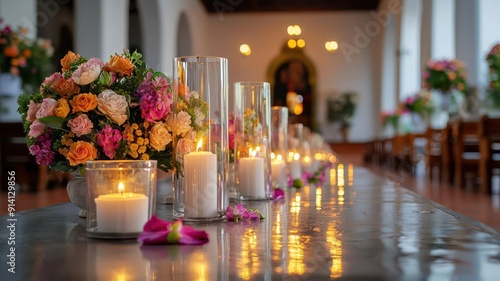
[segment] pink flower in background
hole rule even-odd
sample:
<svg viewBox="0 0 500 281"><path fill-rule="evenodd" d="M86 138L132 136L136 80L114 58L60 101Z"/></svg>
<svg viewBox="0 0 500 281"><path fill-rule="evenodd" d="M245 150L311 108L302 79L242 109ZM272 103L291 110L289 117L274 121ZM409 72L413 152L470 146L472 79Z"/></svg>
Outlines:
<svg viewBox="0 0 500 281"><path fill-rule="evenodd" d="M27 121L32 122L36 120L37 119L36 116L37 113L41 107L41 103L36 103L31 100L29 105L27 114L26 119Z"/></svg>
<svg viewBox="0 0 500 281"><path fill-rule="evenodd" d="M54 158L55 151L54 153L51 148L52 144L51 143L51 137L50 133L46 133L38 138L33 145L30 146L29 149L30 154L35 156L37 164L42 165L47 165L51 164Z"/></svg>
<svg viewBox="0 0 500 281"><path fill-rule="evenodd" d="M40 106L40 108L37 112L36 114L36 118L42 118L48 116L55 116L55 110L57 103L57 101L53 99L49 98L44 98Z"/></svg>
<svg viewBox="0 0 500 281"><path fill-rule="evenodd" d="M42 134L45 128L45 125L38 120L35 120L30 126L29 132L28 135L29 137L36 138Z"/></svg>
<svg viewBox="0 0 500 281"><path fill-rule="evenodd" d="M93 125L91 121L86 114L82 114L80 115L79 115L75 118L68 121L68 125L73 133L78 137L85 135L91 132L93 127Z"/></svg>
<svg viewBox="0 0 500 281"><path fill-rule="evenodd" d="M63 75L61 73L57 72L55 73L54 73L45 79L41 86L41 88L45 87L46 86L54 86L57 81L62 78L63 78Z"/></svg>
<svg viewBox="0 0 500 281"><path fill-rule="evenodd" d="M272 193L272 199L275 200L283 199L284 197L284 193L282 189L280 188L275 188Z"/></svg>
<svg viewBox="0 0 500 281"><path fill-rule="evenodd" d="M169 91L169 86L168 79L162 75L152 80L152 73L148 73L147 76L138 88L137 94L140 98L140 102L141 114L147 121L152 122L165 119L167 115L171 113L172 109L173 101L171 94Z"/></svg>
<svg viewBox="0 0 500 281"><path fill-rule="evenodd" d="M144 225L143 232L138 236L138 241L146 245L176 244L195 245L202 245L209 242L208 234L202 230L197 230L190 226L183 225L182 220L178 220L172 223L160 219L154 214L149 221Z"/></svg>
<svg viewBox="0 0 500 281"><path fill-rule="evenodd" d="M119 142L121 141L122 137L120 131L116 129L113 129L110 125L106 125L97 135L97 140L98 144L102 147L105 154L108 158L113 159L119 146Z"/></svg>
<svg viewBox="0 0 500 281"><path fill-rule="evenodd" d="M98 59L96 58L91 58L90 60L85 63L82 64L73 72L72 77L75 82L79 85L86 85L91 83L97 79L99 75L104 64Z"/></svg>
<svg viewBox="0 0 500 281"><path fill-rule="evenodd" d="M229 147L232 151L234 148L235 132L235 128L234 113L231 113L229 117L228 127L229 137Z"/></svg>
<svg viewBox="0 0 500 281"><path fill-rule="evenodd" d="M260 214L260 212L254 209L250 209L248 210L241 204L236 204L234 208L230 206L227 207L226 214L226 219L227 221L231 221L238 222L244 220L261 220L265 218Z"/></svg>

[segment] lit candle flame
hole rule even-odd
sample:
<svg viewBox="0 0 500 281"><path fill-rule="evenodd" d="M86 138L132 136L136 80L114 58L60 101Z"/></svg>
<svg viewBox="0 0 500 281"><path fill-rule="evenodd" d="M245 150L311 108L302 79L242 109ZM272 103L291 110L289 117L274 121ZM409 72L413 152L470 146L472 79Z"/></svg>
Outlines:
<svg viewBox="0 0 500 281"><path fill-rule="evenodd" d="M293 158L295 159L293 160L299 160L300 158L300 154L299 153L295 153Z"/></svg>
<svg viewBox="0 0 500 281"><path fill-rule="evenodd" d="M201 151L202 145L202 139L200 139L197 145L196 151Z"/></svg>
<svg viewBox="0 0 500 281"><path fill-rule="evenodd" d="M119 181L118 190L121 196L122 194L123 196L124 190L124 185L121 181L120 183Z"/></svg>
<svg viewBox="0 0 500 281"><path fill-rule="evenodd" d="M282 155L280 154L279 153L276 157L276 158L278 161L282 161L283 159Z"/></svg>

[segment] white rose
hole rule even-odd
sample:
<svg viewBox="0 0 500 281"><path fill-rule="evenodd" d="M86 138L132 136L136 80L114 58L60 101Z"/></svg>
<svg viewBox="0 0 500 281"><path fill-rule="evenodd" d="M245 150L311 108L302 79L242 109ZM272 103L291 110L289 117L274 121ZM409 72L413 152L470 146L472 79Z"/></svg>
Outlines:
<svg viewBox="0 0 500 281"><path fill-rule="evenodd" d="M98 99L98 109L105 114L112 120L119 125L122 125L127 119L126 111L128 106L127 101L125 97L114 92L108 89L99 94Z"/></svg>
<svg viewBox="0 0 500 281"><path fill-rule="evenodd" d="M174 134L179 135L183 135L192 130L191 123L191 117L187 112L183 111L182 111L177 114L176 119L175 121L174 119Z"/></svg>

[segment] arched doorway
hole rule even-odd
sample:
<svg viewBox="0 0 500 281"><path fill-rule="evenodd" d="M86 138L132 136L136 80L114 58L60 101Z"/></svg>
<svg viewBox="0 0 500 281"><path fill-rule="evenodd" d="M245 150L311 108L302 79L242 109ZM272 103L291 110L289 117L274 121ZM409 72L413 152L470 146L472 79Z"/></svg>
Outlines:
<svg viewBox="0 0 500 281"><path fill-rule="evenodd" d="M303 48L289 48L286 41L281 52L269 65L266 78L271 84L273 105L286 106L289 108L290 118L290 123L301 123L314 130L317 128L317 122L315 117L316 77L316 73L315 68L312 62L304 53Z"/></svg>

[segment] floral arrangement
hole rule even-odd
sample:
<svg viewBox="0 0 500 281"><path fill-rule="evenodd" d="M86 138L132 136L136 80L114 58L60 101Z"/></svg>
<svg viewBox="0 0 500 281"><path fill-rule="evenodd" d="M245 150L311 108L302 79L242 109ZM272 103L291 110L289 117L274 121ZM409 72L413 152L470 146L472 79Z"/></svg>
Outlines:
<svg viewBox="0 0 500 281"><path fill-rule="evenodd" d="M37 88L43 81L46 76L50 74L51 68L51 60L54 50L49 39L38 39L34 41L27 38L28 29L22 27L17 30L13 30L8 24L0 29L0 73L8 73L21 76L23 88L27 91L31 91ZM0 24L3 22L0 18Z"/></svg>
<svg viewBox="0 0 500 281"><path fill-rule="evenodd" d="M417 95L407 97L403 103L404 108L413 113L419 114L419 115L423 116L432 113L432 103L429 95L415 94Z"/></svg>
<svg viewBox="0 0 500 281"><path fill-rule="evenodd" d="M434 89L439 90L443 92L448 92L453 89L463 92L466 90L466 80L465 64L462 62L454 59L452 60L430 60L427 62L425 70L422 75L423 80L424 84L424 88L429 89Z"/></svg>
<svg viewBox="0 0 500 281"><path fill-rule="evenodd" d="M327 117L330 122L340 122L341 128L349 128L351 125L351 120L355 112L356 107L358 102L358 94L354 92L347 92L340 95L336 94L328 99L328 104Z"/></svg>
<svg viewBox="0 0 500 281"><path fill-rule="evenodd" d="M19 97L18 102L30 153L35 156L37 163L64 172L83 169L87 160L126 160L147 159L157 160L159 168L166 171L172 168L172 134L182 135L186 152L193 147L195 137L204 125L198 122L200 115L207 111L207 104L187 89L183 90L180 106L182 110L174 116L172 109L173 104L171 80L162 73L147 68L140 53L125 51L121 54L114 54L106 64L97 58L88 59L70 51L61 61L61 72L57 72L47 77L36 92L23 94Z"/></svg>
<svg viewBox="0 0 500 281"><path fill-rule="evenodd" d="M396 129L398 125L399 119L399 115L397 112L393 112L384 111L381 115L382 123L384 127L388 126L389 124L391 125Z"/></svg>
<svg viewBox="0 0 500 281"><path fill-rule="evenodd" d="M489 82L488 95L492 103L496 106L500 106L500 44L496 44L490 51L486 57L489 69Z"/></svg>

